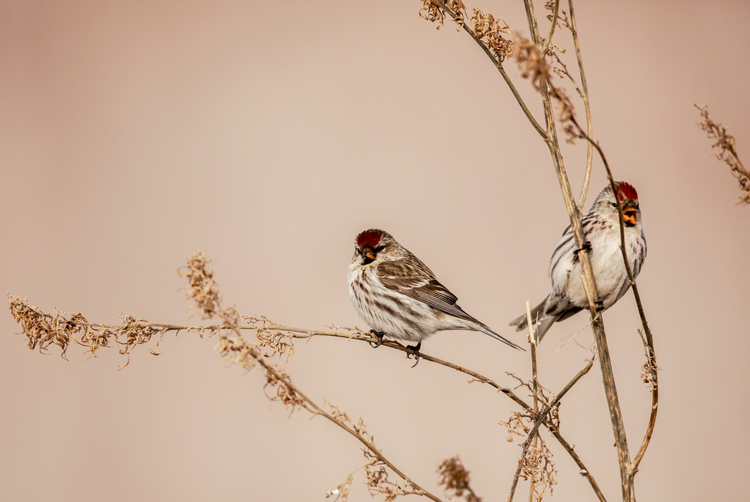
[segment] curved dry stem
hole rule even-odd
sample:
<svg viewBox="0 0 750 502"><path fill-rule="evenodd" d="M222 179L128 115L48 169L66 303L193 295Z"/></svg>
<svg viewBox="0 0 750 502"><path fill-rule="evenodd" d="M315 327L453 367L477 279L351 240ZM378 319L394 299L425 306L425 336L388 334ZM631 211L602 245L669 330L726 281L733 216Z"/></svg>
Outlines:
<svg viewBox="0 0 750 502"><path fill-rule="evenodd" d="M292 383L288 376L268 363L268 357L274 354L293 353L293 348L285 341L286 337L298 339L309 339L316 336L330 337L343 340L354 340L367 343L378 340L356 328L335 328L350 331L346 334L338 331L320 331L275 324L262 317L254 318L258 321L253 324L237 324L230 316L224 323L204 326L157 323L125 316L124 319L133 321L118 325L106 325L87 322L81 314L69 316L63 312L56 312L54 316L44 313L15 297L9 296L11 310L30 341L30 348L46 349L49 344L60 345L64 355L69 343L75 342L85 346L92 351L92 347L74 337L65 337L66 333L89 329L106 332L109 338L101 340L113 340L117 343L99 342L93 350L92 355L99 349L124 344L128 351L119 351L127 356L135 346L147 343L151 338L141 337L129 344L120 341L116 338L148 328L153 329L161 335L171 331L177 334L182 331L209 337L218 336L223 347L227 350L242 353L235 361L245 365L257 362L271 375L271 382L281 382L289 391L278 399L293 404L300 397L310 412L324 416L330 420L331 416L314 403ZM420 352L421 359L452 369L471 377L471 382L479 382L488 385L508 397L528 413L533 412L533 408L512 390L479 373L445 360ZM227 340L225 332L231 331L237 334L244 330L253 330L261 343L253 349L246 343ZM584 464L567 441L555 430L549 430L583 472L588 472ZM381 345L410 355L411 350L396 342L385 340ZM53 319L57 322L50 327L48 321L41 328L34 319ZM40 328L46 337L47 346L41 344ZM224 314L217 301L213 310ZM262 353L261 347L266 347L271 353ZM384 458L382 462L390 467L391 463ZM383 453L378 451L372 451L377 457ZM589 474L587 478L595 486L593 479ZM397 474L402 471L393 469Z"/></svg>
<svg viewBox="0 0 750 502"><path fill-rule="evenodd" d="M658 404L658 394L659 390L657 378L658 367L656 365L655 355L653 352L653 340L649 341L645 335L642 335L642 339L647 361L643 366L647 375L645 379L650 386L652 395L651 413L649 419L642 443L637 453L632 462L631 469L631 477L634 477L638 470L641 461L648 447L655 428Z"/></svg>
<svg viewBox="0 0 750 502"><path fill-rule="evenodd" d="M514 84L502 66L502 62L498 60L489 48L463 20L459 15L440 0L431 0L433 4L437 6L450 16L455 20L461 19L460 26L482 49L497 69L508 86L523 112L531 124L539 134L546 142L547 136L545 132L531 113Z"/></svg>
<svg viewBox="0 0 750 502"><path fill-rule="evenodd" d="M536 438L540 426L544 425L576 461L579 466L581 474L586 477L597 496L601 502L606 502L604 496L593 477L574 452L571 446L560 436L557 428L554 423L547 421L547 417L551 410L558 406L561 400L574 385L584 376L590 371L593 365L593 359L587 361L586 366L579 371L561 390L549 403L540 414L535 414L537 417L532 428L528 434L527 438L522 445L522 451L514 477L511 486L508 502L512 502L517 484L521 471L523 460L526 456L532 441Z"/></svg>
<svg viewBox="0 0 750 502"><path fill-rule="evenodd" d="M576 54L581 82L581 90L579 91L584 105L584 109L586 117L587 133L590 138L593 138L593 127L588 90L587 85L578 36L575 14L573 6L573 0L568 0L570 15L570 26ZM583 208L586 198L588 190L592 168L593 158L593 145L587 141L587 153L586 168L584 176L584 180L578 204L579 208Z"/></svg>
<svg viewBox="0 0 750 502"><path fill-rule="evenodd" d="M636 303L638 312L644 332L644 343L647 360L647 369L649 373L652 387L652 404L647 428L639 450L633 460L628 463L628 480L632 491L634 477L637 472L640 463L650 443L656 421L658 410L658 369L653 342L653 337L647 321L637 285L628 261L624 231L625 227L621 201L616 197L620 228L620 247L627 273ZM578 131L581 137L587 139L596 149L604 165L613 193L617 193L614 179L606 157L599 144L585 134L578 123L573 118L571 121Z"/></svg>
<svg viewBox="0 0 750 502"><path fill-rule="evenodd" d="M555 30L557 26L559 11L559 6L560 0L555 0L552 17L550 28L547 36L544 40L541 47L541 51L543 54L546 53L551 43Z"/></svg>
<svg viewBox="0 0 750 502"><path fill-rule="evenodd" d="M703 120L698 125L703 131L707 133L709 139L716 140L711 149L718 149L716 157L729 166L732 173L737 180L742 191L739 204L750 204L750 174L741 161L736 150L736 143L735 139L721 123L715 122L710 118L707 105L701 106L693 105L698 109Z"/></svg>
<svg viewBox="0 0 750 502"><path fill-rule="evenodd" d="M302 392L297 386L293 384L286 374L279 372L262 358L257 358L257 363L261 365L265 371L271 373L274 377L283 382L284 386L290 390L296 395L307 403L310 408L312 413L322 416L342 429L355 438L379 460L415 490L414 494L422 495L436 502L441 502L441 499L423 488L413 481L384 455L380 449L376 447L372 440L348 425L342 420L335 417L323 409Z"/></svg>

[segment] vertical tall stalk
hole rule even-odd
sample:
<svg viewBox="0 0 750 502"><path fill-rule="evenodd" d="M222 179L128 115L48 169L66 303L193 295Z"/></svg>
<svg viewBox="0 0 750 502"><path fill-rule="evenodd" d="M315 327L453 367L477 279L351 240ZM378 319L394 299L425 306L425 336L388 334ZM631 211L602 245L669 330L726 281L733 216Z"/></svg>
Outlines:
<svg viewBox="0 0 750 502"><path fill-rule="evenodd" d="M551 99L551 87L546 74L542 72L541 94L544 108L548 139L547 143L562 192L576 242L580 251L578 255L582 269L582 281L588 297L593 329L605 392L617 448L623 501L632 502L634 498L630 473L630 458L623 418L615 383L612 365L602 318L596 308L599 300L582 225L581 211L576 203L564 165L557 134ZM524 0L532 41L539 49L540 39L532 0Z"/></svg>

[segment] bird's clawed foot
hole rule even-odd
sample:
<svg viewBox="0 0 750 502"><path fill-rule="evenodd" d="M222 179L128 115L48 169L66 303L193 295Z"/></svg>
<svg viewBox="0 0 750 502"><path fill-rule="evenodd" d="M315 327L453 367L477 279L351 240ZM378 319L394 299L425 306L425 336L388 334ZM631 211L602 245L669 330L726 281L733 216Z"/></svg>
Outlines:
<svg viewBox="0 0 750 502"><path fill-rule="evenodd" d="M410 346L405 347L413 352L411 353L407 352L407 359L408 359L412 356L414 356L415 360L415 364L411 368L416 367L420 359L420 356L419 351L421 347L421 342L420 342L415 346L408 345Z"/></svg>
<svg viewBox="0 0 750 502"><path fill-rule="evenodd" d="M588 241L586 241L583 246L582 248L579 248L574 251L574 255L577 257L579 252L583 251L584 250L588 252L590 252L592 248L591 245L592 244Z"/></svg>
<svg viewBox="0 0 750 502"><path fill-rule="evenodd" d="M377 338L377 342L370 341L369 344L374 348L378 348L381 344L382 346L383 338L385 334L384 332L380 332L373 329L371 329L370 332L372 334Z"/></svg>
<svg viewBox="0 0 750 502"><path fill-rule="evenodd" d="M597 311L598 312L602 312L604 309L604 305L602 301L598 301L596 302L595 303L595 307Z"/></svg>

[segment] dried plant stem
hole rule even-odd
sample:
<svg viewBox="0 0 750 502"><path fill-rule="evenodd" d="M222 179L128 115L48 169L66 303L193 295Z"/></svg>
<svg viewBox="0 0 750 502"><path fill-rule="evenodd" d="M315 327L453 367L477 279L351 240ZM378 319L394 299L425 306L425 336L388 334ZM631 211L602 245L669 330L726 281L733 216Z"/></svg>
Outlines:
<svg viewBox="0 0 750 502"><path fill-rule="evenodd" d="M526 310L527 324L529 328L528 337L530 345L530 356L532 372L533 413L532 416L538 417L538 397L539 387L537 361L536 354L537 344L537 340L534 333L533 321L528 300L525 305ZM529 440L533 437L536 448L538 439L536 435L536 431L540 422L537 418L535 426L524 445L521 457L519 459L517 468L512 480L508 500L508 502L512 502L520 475L523 463L528 451ZM529 501L533 502L535 482L533 471L531 472L529 482Z"/></svg>
<svg viewBox="0 0 750 502"><path fill-rule="evenodd" d="M511 389L500 385L493 380L476 372L445 360L429 355L420 350L420 360L428 361L457 371L472 377L472 381L475 381L486 384L494 388L508 397L525 410L530 411L531 407ZM314 336L325 336L343 338L350 340L355 340L369 343L378 341L377 337L360 337L334 332L318 332L278 326L272 326L276 328L290 331L295 330L309 334L298 337L301 338L306 338ZM406 354L411 354L412 350L397 342L386 340L382 340L382 346L387 347L404 352Z"/></svg>
<svg viewBox="0 0 750 502"><path fill-rule="evenodd" d="M233 331L244 346L248 345L238 334L244 330L253 330L260 341L260 347L267 347L270 352L265 354L259 350L246 350L243 357L259 364L272 376L273 380L280 382L290 390L291 394L301 396L309 411L326 416L326 413L319 413L320 407L307 398L284 373L267 364L267 357L274 354L293 353L293 347L285 342L284 338L308 339L317 336L331 337L343 340L356 340L362 342L373 342L377 339L356 329L348 329L349 334L336 331L319 331L275 324L262 317L253 319L255 324L240 324L230 317L224 318L224 323L204 326L157 323L125 316L126 323L118 325L107 325L87 322L81 314L70 316L56 310L54 315L46 314L16 297L9 296L9 305L14 317L21 325L29 341L30 348L38 348L43 352L51 344L60 345L63 356L71 342L87 347L92 356L100 349L116 345L125 347L119 351L128 356L134 347L148 343L155 334L161 336L170 331L177 333L184 331L204 336L218 336L226 350L236 350L238 345L226 338L226 331ZM532 413L532 408L510 388L502 386L491 379L474 371L421 352L421 358L470 376L472 380L486 384L509 397L527 413ZM595 482L580 458L555 428L549 430L595 487ZM396 342L385 340L382 345L409 354L410 350ZM211 312L223 312L216 299L211 303ZM99 339L87 335L93 331L100 333ZM378 458L383 455L379 450L371 452ZM360 442L367 442L367 438L361 437ZM337 418L328 413L327 418ZM152 351L156 356L159 351ZM141 335L133 337L133 333ZM127 339L124 343L120 338ZM390 466L384 459L384 464Z"/></svg>
<svg viewBox="0 0 750 502"><path fill-rule="evenodd" d="M537 359L537 340L533 333L533 322L530 311L530 303L527 301L525 305L527 318L527 323L529 327L530 349L530 354L532 374L533 408L534 416L537 416L539 405L539 385ZM529 484L529 502L533 502L535 487L535 481L533 471L532 471ZM534 448L538 448L538 435L535 433L529 436L530 440L533 436ZM526 447L523 454L526 455L527 447ZM551 38L552 33L549 34ZM514 480L518 478L514 477Z"/></svg>
<svg viewBox="0 0 750 502"><path fill-rule="evenodd" d="M383 454L371 441L342 421L337 419L323 409L307 396L289 379L287 375L279 372L262 358L256 358L256 362L262 366L264 370L274 375L278 380L283 382L285 386L306 402L314 414L322 416L348 433L355 438L367 448L373 455L413 488L417 494L424 496L436 502L441 502L440 498L426 490L413 481L386 457Z"/></svg>
<svg viewBox="0 0 750 502"><path fill-rule="evenodd" d="M465 22L459 23L462 28L480 47L491 60L508 86L514 97L518 103L526 117L538 133L546 140L546 133L539 124L531 113L512 81L502 66L502 62L498 60L489 48L482 41L476 34ZM459 19L459 15L440 0L431 0L433 4L438 6L455 20Z"/></svg>
<svg viewBox="0 0 750 502"><path fill-rule="evenodd" d="M637 472L641 461L650 443L655 427L658 408L659 394L659 390L657 378L658 368L656 364L656 359L653 350L653 338L649 336L643 335L643 342L647 360L646 367L650 374L650 381L652 397L651 410L648 422L642 443L637 453L632 462L631 469L631 478L633 478Z"/></svg>
<svg viewBox="0 0 750 502"><path fill-rule="evenodd" d="M556 407L571 388L584 376L590 371L593 365L593 359L587 361L587 363L561 390L545 408L541 414L535 414L536 418L534 424L522 446L522 451L512 484L508 502L513 500L514 493L521 470L522 461L525 457L532 442L536 437L541 426L545 425L570 454L574 449L565 441L560 441L561 437L557 428L546 420L550 411ZM577 462L581 473L590 483L596 495L601 502L606 502L605 498L594 478L582 463ZM573 459L577 458L576 454Z"/></svg>
<svg viewBox="0 0 750 502"><path fill-rule="evenodd" d="M746 170L737 153L735 139L721 123L715 122L710 118L707 105L701 106L693 105L698 109L703 120L698 124L701 129L706 132L709 138L716 141L711 147L718 150L717 158L721 160L730 167L730 170L737 180L742 191L739 204L750 204L750 172Z"/></svg>
<svg viewBox="0 0 750 502"><path fill-rule="evenodd" d="M542 44L541 49L542 54L546 53L548 48L551 44L554 33L557 26L559 11L559 6L560 0L555 0L554 8L551 10L553 11L551 23L549 31Z"/></svg>
<svg viewBox="0 0 750 502"><path fill-rule="evenodd" d="M575 14L573 4L573 0L568 0L570 15L570 26L576 54L581 82L581 86L579 93L583 101L586 118L587 134L590 138L593 138L593 127L588 90L587 85L578 35ZM585 202L590 180L593 160L593 145L587 141L587 155L586 166L583 184L578 204L580 210L583 208Z"/></svg>
<svg viewBox="0 0 750 502"><path fill-rule="evenodd" d="M643 338L647 361L646 365L650 374L650 380L652 388L652 404L646 431L639 450L631 463L627 465L627 477L630 490L633 491L633 481L639 465L649 445L655 426L658 409L658 371L652 333L649 327L637 285L628 261L624 231L625 226L623 217L621 201L617 199L618 212L620 228L621 251L643 329L645 334ZM612 190L616 193L615 182L611 170L605 155L599 144L597 143L585 133L575 119L571 119L572 124L576 127L581 137L587 139L590 144L594 146L603 162Z"/></svg>
<svg viewBox="0 0 750 502"><path fill-rule="evenodd" d="M316 415L322 416L354 437L380 462L386 466L404 481L405 487L397 486L398 490L394 492L387 479L378 478L374 489L389 490L388 495L399 495L414 494L424 496L436 502L441 502L440 498L426 490L413 481L387 458L383 454L375 445L371 436L365 431L360 418L360 427L354 426L345 414L334 408L334 414L328 412L316 403L294 384L286 372L277 368L267 361L259 346L248 344L242 335L239 322L240 316L233 307L223 310L217 286L213 279L214 273L207 268L208 260L202 252L197 252L188 263L188 270L180 274L189 279L191 287L189 296L202 311L204 318L220 317L227 328L218 332L219 342L217 346L223 357L250 370L256 364L261 366L266 373L267 385L277 388L277 394L285 405L290 405L292 409L303 408ZM229 332L235 333L234 340L229 337Z"/></svg>
<svg viewBox="0 0 750 502"><path fill-rule="evenodd" d="M564 165L555 127L555 118L552 111L551 94L553 87L543 71L541 75L542 80L541 93L549 138L547 142L569 216L573 233L580 251L578 255L582 270L583 284L588 293L593 332L595 337L605 393L617 448L623 501L630 502L634 500L632 480L630 473L630 460L624 423L602 318L597 311L596 305L599 300L588 251L585 246L586 241L582 226L581 213L575 201ZM539 46L539 35L532 0L524 0L532 39L535 45Z"/></svg>

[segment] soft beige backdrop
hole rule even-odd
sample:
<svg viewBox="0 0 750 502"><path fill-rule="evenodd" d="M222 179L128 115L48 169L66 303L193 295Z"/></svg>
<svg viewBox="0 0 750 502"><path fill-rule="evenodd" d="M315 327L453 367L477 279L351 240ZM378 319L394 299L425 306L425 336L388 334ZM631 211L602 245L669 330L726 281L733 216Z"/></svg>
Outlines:
<svg viewBox="0 0 750 502"><path fill-rule="evenodd" d="M319 330L332 323L365 327L350 306L345 277L357 231L382 226L427 263L470 312L515 341L523 340L506 323L548 292L547 258L568 220L546 149L522 115L501 79L472 40L448 24L441 30L418 17L419 2L94 1L24 0L0 2L0 139L2 248L0 275L2 289L46 310L80 311L94 322L113 323L121 312L159 322L194 323L177 270L196 248L210 255L226 299L245 313L263 313L278 322ZM745 1L679 2L583 2L576 5L597 134L619 179L629 180L639 190L650 251L639 282L658 350L662 399L655 437L636 481L640 501L738 500L745 497L750 441L749 347L750 207L737 206L737 183L711 153L692 103L709 103L713 117L731 127L747 165L750 161L750 101L747 96L750 4ZM318 500L364 463L358 444L326 421L287 411L263 397L261 375L227 367L213 350L214 342L186 334L165 338L159 358L140 347L125 371L114 348L89 361L81 348L72 347L65 362L54 347L47 356L29 350L8 313L0 316L0 501ZM427 361L412 370L402 353L324 338L297 345L287 370L310 397L329 400L355 417L362 416L382 450L417 481L437 492L435 468L442 460L458 453L472 473L473 488L487 500L504 500L519 451L498 423L516 409L507 398ZM613 501L619 497L616 455L597 368L563 401L563 430ZM631 446L640 444L650 397L639 379L642 352L633 298L629 295L605 315ZM511 386L506 370L528 377L528 357L476 332L449 332L430 338L423 351L470 367ZM582 366L592 339L588 329L576 336L580 346L565 340L587 324L581 314L549 332L540 354L542 382L556 391ZM553 501L595 500L570 459L550 440L560 473ZM521 3L484 2L478 5L527 34ZM580 187L583 144L565 153L574 184ZM597 163L587 206L605 182ZM539 118L540 106L524 81L516 80ZM370 500L357 474L351 500Z"/></svg>

